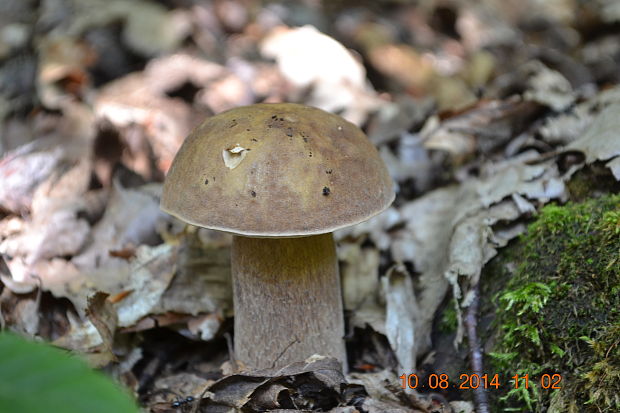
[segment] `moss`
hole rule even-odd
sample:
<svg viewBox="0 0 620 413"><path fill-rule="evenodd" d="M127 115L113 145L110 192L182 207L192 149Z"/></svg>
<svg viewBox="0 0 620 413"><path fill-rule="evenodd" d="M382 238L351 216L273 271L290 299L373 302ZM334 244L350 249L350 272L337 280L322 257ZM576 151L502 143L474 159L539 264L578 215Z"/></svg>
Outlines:
<svg viewBox="0 0 620 413"><path fill-rule="evenodd" d="M567 187L571 200L579 202L607 193L617 193L620 189L620 183L613 177L608 168L601 163L595 163L576 172L567 183Z"/></svg>
<svg viewBox="0 0 620 413"><path fill-rule="evenodd" d="M498 268L502 268L503 276L511 275L493 299L497 311L491 355L492 366L507 383L514 374L529 375L529 390L522 386L517 389L505 387L504 393L496 392L498 411L538 411L613 412L620 411L620 313L620 195L608 195L581 203L570 203L564 206L550 205L543 208L537 220L530 225L526 234L508 248L509 252L502 252L490 267L496 278ZM561 374L560 390L548 390L541 387L539 378L544 374Z"/></svg>
<svg viewBox="0 0 620 413"><path fill-rule="evenodd" d="M457 313L455 307L454 299L451 299L450 302L446 306L441 314L441 317L439 321L438 329L441 333L448 334L453 333L457 331L458 323L458 318Z"/></svg>

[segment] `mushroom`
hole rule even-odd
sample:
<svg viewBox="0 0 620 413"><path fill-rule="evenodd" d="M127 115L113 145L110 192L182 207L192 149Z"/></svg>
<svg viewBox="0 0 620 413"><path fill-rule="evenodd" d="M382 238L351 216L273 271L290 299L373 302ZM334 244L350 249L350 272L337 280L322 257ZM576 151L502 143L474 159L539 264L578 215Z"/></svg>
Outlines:
<svg viewBox="0 0 620 413"><path fill-rule="evenodd" d="M190 224L233 234L231 256L234 302L234 345L236 358L251 368L280 367L316 354L335 357L346 366L343 313L337 257L332 231L367 220L386 209L394 199L393 183L376 149L359 128L336 115L299 104L283 103L279 104L259 104L236 108L207 119L188 136L176 156L166 177L161 202L162 210Z"/></svg>

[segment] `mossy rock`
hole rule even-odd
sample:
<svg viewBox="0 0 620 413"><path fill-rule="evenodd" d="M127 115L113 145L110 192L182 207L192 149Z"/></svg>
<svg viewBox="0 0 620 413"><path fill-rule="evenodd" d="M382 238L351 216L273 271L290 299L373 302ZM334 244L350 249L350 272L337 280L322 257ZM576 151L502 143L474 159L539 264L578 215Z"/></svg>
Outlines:
<svg viewBox="0 0 620 413"><path fill-rule="evenodd" d="M496 313L492 333L487 342L488 356L488 370L498 372L506 385L497 390L488 390L496 405L494 411L549 412L620 412L620 195L605 195L585 202L546 206L522 237L501 252L486 270L483 291L493 297L492 302L483 304L487 309L493 307ZM522 385L516 390L509 379L517 374L521 377L528 375L529 389ZM544 389L540 380L544 374L553 375L545 384L553 384L561 377L558 390Z"/></svg>

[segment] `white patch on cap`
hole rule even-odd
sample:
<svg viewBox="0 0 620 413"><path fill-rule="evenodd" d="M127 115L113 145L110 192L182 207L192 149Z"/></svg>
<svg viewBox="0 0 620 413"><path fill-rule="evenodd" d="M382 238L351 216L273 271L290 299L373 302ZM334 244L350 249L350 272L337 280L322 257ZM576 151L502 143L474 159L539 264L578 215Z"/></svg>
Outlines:
<svg viewBox="0 0 620 413"><path fill-rule="evenodd" d="M232 170L240 164L247 154L248 150L244 148L238 144L231 148L223 150L222 154L225 166Z"/></svg>

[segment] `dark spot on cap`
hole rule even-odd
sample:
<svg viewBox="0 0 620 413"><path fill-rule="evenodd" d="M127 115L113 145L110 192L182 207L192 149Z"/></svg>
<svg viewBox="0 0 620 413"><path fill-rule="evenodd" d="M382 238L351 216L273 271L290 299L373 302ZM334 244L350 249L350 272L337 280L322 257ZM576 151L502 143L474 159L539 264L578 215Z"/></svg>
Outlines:
<svg viewBox="0 0 620 413"><path fill-rule="evenodd" d="M253 190L250 192L252 197L256 197L256 192Z"/></svg>
<svg viewBox="0 0 620 413"><path fill-rule="evenodd" d="M284 118L280 117L278 120L282 122L283 120L284 122Z"/></svg>
<svg viewBox="0 0 620 413"><path fill-rule="evenodd" d="M287 128L286 133L286 134L288 137L292 137L293 135L292 128Z"/></svg>
<svg viewBox="0 0 620 413"><path fill-rule="evenodd" d="M311 151L309 154L309 157L312 157L313 155Z"/></svg>
<svg viewBox="0 0 620 413"><path fill-rule="evenodd" d="M332 169L328 169L324 172L326 172L326 174L332 174Z"/></svg>
<svg viewBox="0 0 620 413"><path fill-rule="evenodd" d="M330 193L330 188L325 186L326 187L323 187L322 193L324 196L328 196Z"/></svg>
<svg viewBox="0 0 620 413"><path fill-rule="evenodd" d="M246 131L250 131L252 129L248 128L247 127Z"/></svg>
<svg viewBox="0 0 620 413"><path fill-rule="evenodd" d="M277 115L273 115L272 114L271 119L275 119L273 120L277 119Z"/></svg>
<svg viewBox="0 0 620 413"><path fill-rule="evenodd" d="M231 122L230 126L228 127L231 128L237 125L237 123L236 119L233 119Z"/></svg>
<svg viewBox="0 0 620 413"><path fill-rule="evenodd" d="M303 140L304 142L308 142L308 138L304 137Z"/></svg>
<svg viewBox="0 0 620 413"><path fill-rule="evenodd" d="M250 139L255 142L258 142L258 140L254 138Z"/></svg>
<svg viewBox="0 0 620 413"><path fill-rule="evenodd" d="M204 183L206 186L209 182L208 177L207 179L205 179Z"/></svg>

